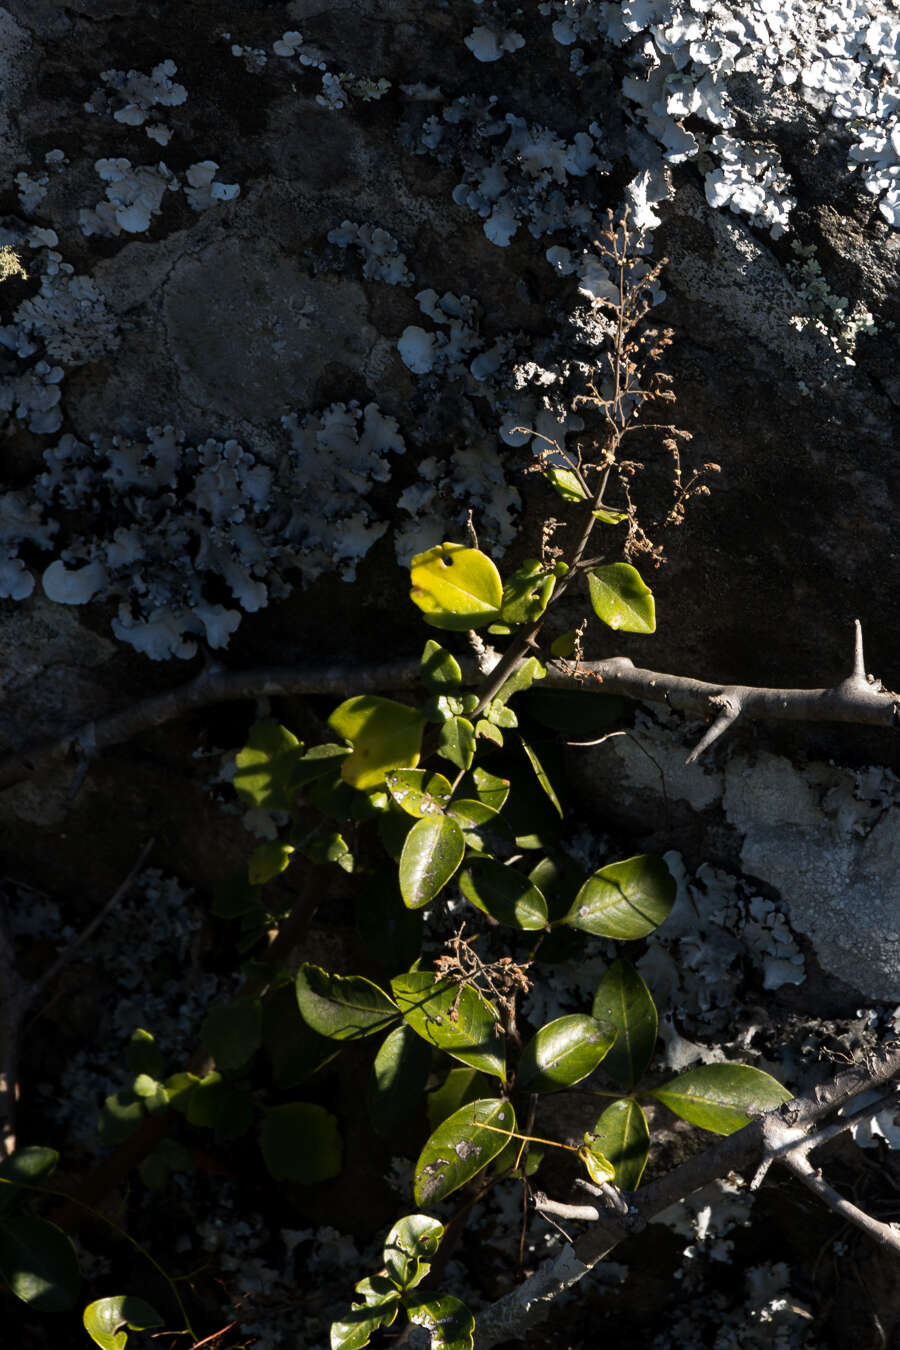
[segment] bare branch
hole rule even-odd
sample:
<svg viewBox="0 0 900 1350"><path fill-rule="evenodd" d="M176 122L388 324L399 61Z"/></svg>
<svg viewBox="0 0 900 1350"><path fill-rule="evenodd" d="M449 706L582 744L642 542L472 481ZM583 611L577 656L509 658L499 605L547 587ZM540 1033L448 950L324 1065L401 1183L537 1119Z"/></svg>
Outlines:
<svg viewBox="0 0 900 1350"><path fill-rule="evenodd" d="M854 1098L900 1076L900 1044L894 1043L867 1056L866 1061L836 1076L830 1084L819 1085L805 1097L798 1097L723 1139L645 1187L633 1197L627 1217L620 1218L606 1211L573 1246L564 1248L556 1257L546 1262L525 1282L480 1313L476 1330L475 1350L489 1350L500 1342L518 1338L549 1313L560 1294L573 1286L624 1239L640 1230L656 1215L709 1183L732 1172L756 1168L763 1157L772 1155L766 1133L775 1121L780 1133L773 1160L786 1143L814 1148L820 1141L816 1134L806 1135L804 1131Z"/></svg>

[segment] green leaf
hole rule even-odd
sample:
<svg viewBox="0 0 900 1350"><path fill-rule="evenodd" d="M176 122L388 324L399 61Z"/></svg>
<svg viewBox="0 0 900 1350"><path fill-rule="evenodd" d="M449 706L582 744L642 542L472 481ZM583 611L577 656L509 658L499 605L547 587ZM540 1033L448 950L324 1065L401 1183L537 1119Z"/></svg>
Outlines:
<svg viewBox="0 0 900 1350"><path fill-rule="evenodd" d="M56 1150L41 1146L18 1147L14 1153L3 1158L0 1162L0 1215L11 1213L19 1208L29 1193L19 1187L38 1187L43 1179L50 1176L58 1165L59 1155Z"/></svg>
<svg viewBox="0 0 900 1350"><path fill-rule="evenodd" d="M630 1099L622 1099L611 1104L602 1114L586 1137L592 1139L592 1147L603 1155L615 1169L614 1183L622 1189L632 1191L637 1189L648 1158L650 1135L645 1115L639 1103Z"/></svg>
<svg viewBox="0 0 900 1350"><path fill-rule="evenodd" d="M252 1123L253 1115L253 1097L247 1088L225 1080L217 1071L212 1071L200 1080L188 1094L185 1113L187 1121L192 1125L213 1129L218 1139L236 1139L246 1133Z"/></svg>
<svg viewBox="0 0 900 1350"><path fill-rule="evenodd" d="M302 845L298 842L302 856L314 863L320 865L335 864L350 874L354 869L354 858L342 834L332 831L317 837ZM295 835L300 836L302 831L296 830Z"/></svg>
<svg viewBox="0 0 900 1350"><path fill-rule="evenodd" d="M127 1342L127 1330L139 1331L164 1325L163 1318L150 1304L137 1297L124 1295L103 1298L88 1304L83 1313L83 1325L94 1342L103 1350L123 1350Z"/></svg>
<svg viewBox="0 0 900 1350"><path fill-rule="evenodd" d="M274 1086L280 1089L292 1087L309 1077L340 1053L340 1044L332 1039L321 1036L305 1023L300 1013L293 979L289 980L269 993L263 1002L263 1029L264 1047L271 1064Z"/></svg>
<svg viewBox="0 0 900 1350"><path fill-rule="evenodd" d="M342 1320L332 1324L330 1330L330 1350L360 1350L367 1345L374 1331L383 1326L388 1327L394 1322L399 1306L399 1292L395 1290L377 1303L358 1305L345 1314Z"/></svg>
<svg viewBox="0 0 900 1350"><path fill-rule="evenodd" d="M563 816L563 811L556 793L536 753L524 739L520 737L522 746L541 787L561 819Z"/></svg>
<svg viewBox="0 0 900 1350"><path fill-rule="evenodd" d="M106 1097L98 1116L98 1132L101 1143L107 1147L121 1143L135 1133L145 1119L145 1112L142 1100L132 1091L125 1090Z"/></svg>
<svg viewBox="0 0 900 1350"><path fill-rule="evenodd" d="M652 593L644 583L636 569L628 563L617 563L596 568L588 572L588 579L591 603L596 615L612 629L631 633L652 634L656 629L655 604Z"/></svg>
<svg viewBox="0 0 900 1350"><path fill-rule="evenodd" d="M378 1274L369 1277L365 1277L354 1286L355 1292L361 1294L364 1302L368 1306L374 1306L398 1299L400 1292L393 1281L383 1274Z"/></svg>
<svg viewBox="0 0 900 1350"><path fill-rule="evenodd" d="M617 1083L628 1091L637 1083L649 1065L655 1049L658 1030L658 1019L655 1004L645 982L632 964L619 958L609 968L599 982L593 1000L592 1015L600 1021L611 1023L618 1031L616 1041L605 1062L605 1070Z"/></svg>
<svg viewBox="0 0 900 1350"><path fill-rule="evenodd" d="M233 784L240 797L249 805L267 810L286 810L290 808L290 779L293 766L303 753L303 746L291 732L274 720L265 720L256 723L250 731L247 743L236 755Z"/></svg>
<svg viewBox="0 0 900 1350"><path fill-rule="evenodd" d="M505 1046L495 1010L479 992L470 986L459 986L449 980L440 980L430 972L411 972L394 978L391 983L394 996L404 1018L414 1031L431 1045L444 1051L465 1064L505 1080Z"/></svg>
<svg viewBox="0 0 900 1350"><path fill-rule="evenodd" d="M545 570L539 559L526 559L520 568L510 576L503 587L500 617L502 622L514 626L534 623L545 610L554 590L556 579L551 571Z"/></svg>
<svg viewBox="0 0 900 1350"><path fill-rule="evenodd" d="M615 1029L584 1014L569 1014L545 1024L522 1050L517 1073L517 1086L523 1091L545 1093L574 1085L589 1075L605 1057L615 1039Z"/></svg>
<svg viewBox="0 0 900 1350"><path fill-rule="evenodd" d="M385 779L390 796L404 812L416 818L442 814L452 795L451 784L442 774L415 769L388 772Z"/></svg>
<svg viewBox="0 0 900 1350"><path fill-rule="evenodd" d="M477 1070L467 1067L456 1067L450 1069L443 1083L438 1088L427 1094L427 1111L429 1127L432 1132L447 1118L467 1102L475 1101L488 1090L489 1085L487 1077Z"/></svg>
<svg viewBox="0 0 900 1350"><path fill-rule="evenodd" d="M248 879L251 886L262 886L286 870L290 863L291 857L295 850L293 846L277 840L271 840L258 845L252 852L248 861Z"/></svg>
<svg viewBox="0 0 900 1350"><path fill-rule="evenodd" d="M202 1043L214 1058L219 1069L226 1072L239 1070L247 1064L262 1044L262 1004L259 998L248 999L244 998L227 1005L215 1005L209 1009L202 1024L200 1034Z"/></svg>
<svg viewBox="0 0 900 1350"><path fill-rule="evenodd" d="M506 729L512 729L518 726L518 720L514 711L507 707L505 703L494 700L489 705L485 714L489 724Z"/></svg>
<svg viewBox="0 0 900 1350"><path fill-rule="evenodd" d="M126 1063L133 1074L146 1074L156 1079L162 1076L164 1065L163 1058L151 1033L143 1028L136 1028L131 1035L126 1053Z"/></svg>
<svg viewBox="0 0 900 1350"><path fill-rule="evenodd" d="M388 1278L402 1290L411 1289L421 1282L428 1271L431 1258L436 1254L444 1229L438 1221L426 1215L416 1214L403 1217L391 1230L386 1240L383 1253L383 1260Z"/></svg>
<svg viewBox="0 0 900 1350"><path fill-rule="evenodd" d="M472 723L462 716L455 716L444 723L440 731L437 752L442 758L446 759L462 770L468 770L472 763L475 753L475 733Z"/></svg>
<svg viewBox="0 0 900 1350"><path fill-rule="evenodd" d="M421 660L422 679L427 690L432 694L443 695L456 692L462 688L462 674L460 666L454 657L436 641L430 639L426 644Z"/></svg>
<svg viewBox="0 0 900 1350"><path fill-rule="evenodd" d="M594 1143L591 1135L586 1133L584 1145L579 1149L578 1156L584 1164L592 1181L598 1186L612 1181L615 1175L615 1169L610 1161Z"/></svg>
<svg viewBox="0 0 900 1350"><path fill-rule="evenodd" d="M766 1111L791 1100L791 1094L769 1074L752 1066L728 1063L711 1063L688 1070L649 1093L676 1114L690 1123L719 1134L727 1135L744 1127L750 1120Z"/></svg>
<svg viewBox="0 0 900 1350"><path fill-rule="evenodd" d="M424 1207L437 1203L468 1182L488 1165L506 1147L509 1137L504 1131L516 1130L515 1114L511 1103L498 1099L487 1098L464 1106L441 1124L429 1138L417 1161L414 1172L414 1194L416 1203Z"/></svg>
<svg viewBox="0 0 900 1350"><path fill-rule="evenodd" d="M662 858L655 855L639 855L601 868L590 877L579 890L566 921L571 926L599 936L626 941L644 938L663 922L670 912L676 896L676 882Z"/></svg>
<svg viewBox="0 0 900 1350"><path fill-rule="evenodd" d="M312 1185L340 1174L342 1163L342 1143L336 1117L315 1103L295 1102L269 1109L266 1114L261 1133L261 1147L266 1167L273 1179L293 1181L303 1185Z"/></svg>
<svg viewBox="0 0 900 1350"><path fill-rule="evenodd" d="M502 923L525 930L538 930L546 927L548 919L546 902L540 891L521 873L492 859L471 858L467 866L460 875L459 884L463 894L477 908Z"/></svg>
<svg viewBox="0 0 900 1350"><path fill-rule="evenodd" d="M387 770L416 766L418 762L422 732L426 721L418 710L398 702L373 695L362 695L347 699L327 719L332 729L351 743L354 752L341 763L341 777L348 784L362 791L382 786Z"/></svg>
<svg viewBox="0 0 900 1350"><path fill-rule="evenodd" d="M577 502L587 500L588 495L574 471L557 468L550 468L545 470L543 475L553 487L560 497L569 502Z"/></svg>
<svg viewBox="0 0 900 1350"><path fill-rule="evenodd" d="M475 767L470 774L472 786L471 790L466 784L469 780L464 780L464 787L466 796L474 796L480 801L498 811L503 808L510 791L510 780L495 775L480 767Z"/></svg>
<svg viewBox="0 0 900 1350"><path fill-rule="evenodd" d="M194 1158L189 1149L172 1138L164 1137L148 1155L143 1158L138 1167L138 1171L142 1181L151 1190L160 1191L166 1184L171 1173L191 1173L194 1169Z"/></svg>
<svg viewBox="0 0 900 1350"><path fill-rule="evenodd" d="M550 652L553 657L560 659L570 659L574 657L576 650L576 645L577 630L571 629L557 636L551 643Z"/></svg>
<svg viewBox="0 0 900 1350"><path fill-rule="evenodd" d="M324 743L312 747L302 756L293 762L288 779L288 786L295 793L320 778L338 771L342 762L351 752L346 746L333 743Z"/></svg>
<svg viewBox="0 0 900 1350"><path fill-rule="evenodd" d="M321 1035L337 1040L359 1039L384 1029L397 1019L397 1009L390 997L379 987L362 976L345 976L330 974L315 965L303 964L296 975L296 995L301 1014L308 1025Z"/></svg>
<svg viewBox="0 0 900 1350"><path fill-rule="evenodd" d="M591 514L602 523L614 525L624 522L628 517L628 513L624 511L606 508L601 508L591 512Z"/></svg>
<svg viewBox="0 0 900 1350"><path fill-rule="evenodd" d="M466 846L479 852L512 851L513 833L498 811L477 800L460 798L453 801L447 809L447 815L458 821L463 830Z"/></svg>
<svg viewBox="0 0 900 1350"><path fill-rule="evenodd" d="M179 1072L168 1077L164 1082L163 1087L166 1093L168 1104L181 1113L185 1115L189 1097L195 1086L202 1080L197 1076L188 1072Z"/></svg>
<svg viewBox="0 0 900 1350"><path fill-rule="evenodd" d="M427 623L445 630L462 631L483 626L497 618L502 600L503 587L499 574L491 559L478 550L454 543L444 543L412 558L410 599L423 611Z"/></svg>
<svg viewBox="0 0 900 1350"><path fill-rule="evenodd" d="M506 704L513 695L524 692L530 689L534 681L545 678L547 672L543 663L533 656L524 660L503 685L492 702L492 709L496 709Z"/></svg>
<svg viewBox="0 0 900 1350"><path fill-rule="evenodd" d="M457 821L445 816L429 816L418 820L406 837L399 864L399 883L404 904L411 909L419 908L433 900L456 872L464 857L465 843L462 830Z"/></svg>
<svg viewBox="0 0 900 1350"><path fill-rule="evenodd" d="M481 718L475 725L475 732L476 738L480 737L489 740L499 748L503 747L504 741L502 733L496 726L485 718Z"/></svg>
<svg viewBox="0 0 900 1350"><path fill-rule="evenodd" d="M405 1301L405 1307L411 1322L426 1329L431 1336L431 1350L473 1350L475 1319L466 1305L452 1295L426 1293L409 1295Z"/></svg>
<svg viewBox="0 0 900 1350"><path fill-rule="evenodd" d="M0 1218L0 1274L16 1297L38 1312L56 1312L70 1309L77 1300L80 1284L80 1276L75 1250L69 1238L55 1224L27 1214Z"/></svg>
<svg viewBox="0 0 900 1350"><path fill-rule="evenodd" d="M375 1057L368 1087L368 1113L377 1132L384 1137L390 1137L396 1128L410 1119L424 1091L431 1067L431 1050L410 1026L404 1023L388 1034Z"/></svg>

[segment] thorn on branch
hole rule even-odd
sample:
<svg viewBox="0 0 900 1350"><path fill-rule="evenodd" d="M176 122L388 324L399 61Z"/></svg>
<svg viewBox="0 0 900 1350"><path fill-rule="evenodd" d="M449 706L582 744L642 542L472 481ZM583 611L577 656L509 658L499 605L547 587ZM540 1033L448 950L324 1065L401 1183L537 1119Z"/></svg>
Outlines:
<svg viewBox="0 0 900 1350"><path fill-rule="evenodd" d="M742 708L738 700L728 695L711 698L710 704L721 709L716 719L709 728L693 751L687 756L686 763L692 765L719 737L725 733L741 714Z"/></svg>

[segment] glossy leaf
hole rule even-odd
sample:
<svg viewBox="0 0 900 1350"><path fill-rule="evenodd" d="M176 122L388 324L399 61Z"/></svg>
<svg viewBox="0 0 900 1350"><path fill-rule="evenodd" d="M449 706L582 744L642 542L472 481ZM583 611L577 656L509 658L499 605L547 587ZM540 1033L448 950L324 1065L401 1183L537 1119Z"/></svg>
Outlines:
<svg viewBox="0 0 900 1350"><path fill-rule="evenodd" d="M629 1090L637 1083L649 1065L655 1049L658 1030L657 1010L649 990L635 967L619 958L608 969L598 984L593 1001L592 1014L596 1019L613 1024L619 1034L604 1064L605 1071L624 1089Z"/></svg>
<svg viewBox="0 0 900 1350"><path fill-rule="evenodd" d="M426 621L433 626L447 630L462 631L483 626L497 618L502 598L503 587L499 574L491 559L479 550L452 543L444 543L412 558L410 599L423 611Z"/></svg>
<svg viewBox="0 0 900 1350"><path fill-rule="evenodd" d="M545 570L539 559L526 559L522 566L508 578L503 587L500 617L503 623L513 626L534 623L546 609L556 584L556 579L552 572Z"/></svg>
<svg viewBox="0 0 900 1350"><path fill-rule="evenodd" d="M529 690L535 681L542 679L546 676L546 666L535 657L527 657L518 667L503 685L492 702L492 708L497 708L506 704L513 695Z"/></svg>
<svg viewBox="0 0 900 1350"><path fill-rule="evenodd" d="M399 1306L399 1292L395 1290L376 1303L368 1303L356 1306L343 1316L342 1320L332 1324L330 1330L330 1350L360 1350L367 1345L374 1331L381 1327L388 1327L394 1322Z"/></svg>
<svg viewBox="0 0 900 1350"><path fill-rule="evenodd" d="M545 1093L572 1086L588 1076L605 1057L615 1039L615 1029L585 1014L568 1014L544 1025L522 1050L517 1073L517 1086L523 1091Z"/></svg>
<svg viewBox="0 0 900 1350"><path fill-rule="evenodd" d="M504 741L502 733L499 728L485 718L481 718L475 724L475 730L476 738L481 738L489 740L499 748L503 747Z"/></svg>
<svg viewBox="0 0 900 1350"><path fill-rule="evenodd" d="M262 1002L259 998L249 999L244 998L229 1004L215 1005L208 1011L202 1025L200 1034L202 1043L213 1057L219 1069L227 1072L238 1070L248 1063L262 1043Z"/></svg>
<svg viewBox="0 0 900 1350"><path fill-rule="evenodd" d="M624 522L628 517L628 513L624 511L607 508L600 508L592 511L592 515L602 523L610 525L615 525Z"/></svg>
<svg viewBox="0 0 900 1350"><path fill-rule="evenodd" d="M613 1181L615 1174L615 1170L611 1162L593 1142L592 1137L588 1134L582 1147L579 1151L578 1156L584 1164L592 1181L598 1186Z"/></svg>
<svg viewBox="0 0 900 1350"><path fill-rule="evenodd" d="M560 497L569 502L577 502L587 500L588 494L577 476L573 471L559 468L550 468L544 471L544 476L553 487Z"/></svg>
<svg viewBox="0 0 900 1350"><path fill-rule="evenodd" d="M28 1191L23 1187L38 1187L42 1181L54 1172L59 1162L59 1155L56 1150L41 1146L18 1147L14 1153L3 1158L0 1162L0 1215L10 1213L19 1208L28 1196Z"/></svg>
<svg viewBox="0 0 900 1350"><path fill-rule="evenodd" d="M385 781L391 797L406 814L419 818L429 815L442 814L452 795L451 784L443 775L416 769L390 771L386 776Z"/></svg>
<svg viewBox="0 0 900 1350"><path fill-rule="evenodd" d="M475 753L475 732L472 724L466 717L454 716L443 724L440 730L437 753L461 770L468 770L473 761Z"/></svg>
<svg viewBox="0 0 900 1350"><path fill-rule="evenodd" d="M377 1132L385 1137L390 1137L393 1131L411 1118L423 1094L431 1065L431 1050L410 1026L404 1023L389 1033L376 1054L368 1086L368 1113Z"/></svg>
<svg viewBox="0 0 900 1350"><path fill-rule="evenodd" d="M286 870L290 863L291 857L295 850L293 846L277 840L270 840L258 845L251 854L248 863L248 879L251 886L262 886Z"/></svg>
<svg viewBox="0 0 900 1350"><path fill-rule="evenodd" d="M140 1331L164 1325L163 1318L150 1304L139 1298L125 1295L102 1298L88 1304L83 1313L83 1326L95 1343L103 1350L125 1350L128 1330Z"/></svg>
<svg viewBox="0 0 900 1350"><path fill-rule="evenodd" d="M328 721L333 730L352 744L352 753L341 762L341 778L351 786L364 791L384 784L386 771L414 766L418 763L421 739L425 721L420 711L404 704L374 695L360 695L347 700L334 710Z"/></svg>
<svg viewBox="0 0 900 1350"><path fill-rule="evenodd" d="M498 811L475 799L457 798L448 807L447 814L458 821L463 830L466 846L479 852L512 852L513 833Z"/></svg>
<svg viewBox="0 0 900 1350"><path fill-rule="evenodd" d="M471 986L460 986L449 980L440 980L430 972L411 972L392 979L391 985L397 1004L407 1023L429 1044L446 1052L459 1061L505 1080L505 1047L497 1016L488 1001Z"/></svg>
<svg viewBox="0 0 900 1350"><path fill-rule="evenodd" d="M336 1117L315 1103L295 1102L268 1109L261 1131L261 1148L267 1169L274 1180L289 1180L305 1185L312 1185L338 1175L342 1165L342 1143Z"/></svg>
<svg viewBox="0 0 900 1350"><path fill-rule="evenodd" d="M426 644L421 660L422 679L427 690L431 693L439 695L453 694L462 688L462 674L460 666L454 657L436 641L430 639Z"/></svg>
<svg viewBox="0 0 900 1350"><path fill-rule="evenodd" d="M643 938L660 925L671 911L676 895L676 883L664 861L656 855L638 855L600 869L581 886L566 921L569 925L595 935L625 941Z"/></svg>
<svg viewBox="0 0 900 1350"><path fill-rule="evenodd" d="M499 811L503 808L510 791L510 780L493 774L479 766L474 768L471 773L472 789L465 786L469 779L465 780L463 785L467 796L474 795L478 800Z"/></svg>
<svg viewBox="0 0 900 1350"><path fill-rule="evenodd" d="M436 1253L444 1230L443 1225L428 1215L416 1214L404 1217L395 1224L387 1237L383 1252L383 1261L387 1276L394 1284L403 1290L412 1288L419 1284L428 1271L430 1262Z"/></svg>
<svg viewBox="0 0 900 1350"><path fill-rule="evenodd" d="M61 1229L46 1220L23 1214L0 1218L0 1274L16 1297L37 1312L55 1312L70 1309L77 1300L80 1284L80 1276L75 1250L70 1240Z"/></svg>
<svg viewBox="0 0 900 1350"><path fill-rule="evenodd" d="M622 1099L611 1104L602 1114L589 1133L593 1148L599 1151L615 1169L614 1183L622 1189L632 1191L637 1189L648 1158L650 1135L645 1115L638 1102L628 1099Z"/></svg>
<svg viewBox="0 0 900 1350"><path fill-rule="evenodd" d="M558 815L562 818L563 811L556 793L536 753L524 739L520 738L522 746L542 789L552 804Z"/></svg>
<svg viewBox="0 0 900 1350"><path fill-rule="evenodd" d="M471 858L466 868L461 872L459 880L460 888L467 899L480 910L502 923L525 930L538 930L546 927L548 918L546 902L540 891L521 873L492 859Z"/></svg>
<svg viewBox="0 0 900 1350"><path fill-rule="evenodd" d="M612 629L631 633L652 634L656 627L654 597L634 567L626 563L617 563L596 568L588 572L588 579L591 603L596 615Z"/></svg>
<svg viewBox="0 0 900 1350"><path fill-rule="evenodd" d="M353 1040L373 1034L384 1029L396 1020L398 1011L392 1000L381 988L362 976L345 976L330 974L313 964L302 964L296 976L297 1002L305 1022L317 1033L335 1040Z"/></svg>
<svg viewBox="0 0 900 1350"><path fill-rule="evenodd" d="M273 720L262 720L250 729L247 744L236 754L233 784L240 797L248 804L268 811L290 809L290 779L293 766L303 753L303 746L289 730Z"/></svg>
<svg viewBox="0 0 900 1350"><path fill-rule="evenodd" d="M487 1098L464 1106L443 1122L431 1135L419 1157L414 1170L414 1194L416 1203L424 1207L435 1204L468 1182L488 1165L506 1146L509 1136L502 1131L516 1130L515 1114L511 1103L499 1099Z"/></svg>
<svg viewBox="0 0 900 1350"><path fill-rule="evenodd" d="M650 1093L676 1114L690 1123L719 1134L727 1135L742 1128L752 1119L766 1111L791 1100L791 1094L769 1074L752 1066L728 1063L712 1063L689 1069Z"/></svg>
<svg viewBox="0 0 900 1350"><path fill-rule="evenodd" d="M427 1112L429 1127L432 1132L446 1119L466 1103L476 1100L487 1092L490 1085L486 1075L472 1068L461 1066L450 1069L443 1083L437 1088L427 1094Z"/></svg>
<svg viewBox="0 0 900 1350"><path fill-rule="evenodd" d="M429 1293L409 1295L404 1303L411 1322L426 1329L430 1335L431 1350L473 1350L475 1319L466 1305L452 1295Z"/></svg>
<svg viewBox="0 0 900 1350"><path fill-rule="evenodd" d="M419 908L433 900L459 868L465 854L465 843L462 830L458 822L446 816L429 816L418 820L406 837L399 863L399 883L404 904L411 909Z"/></svg>

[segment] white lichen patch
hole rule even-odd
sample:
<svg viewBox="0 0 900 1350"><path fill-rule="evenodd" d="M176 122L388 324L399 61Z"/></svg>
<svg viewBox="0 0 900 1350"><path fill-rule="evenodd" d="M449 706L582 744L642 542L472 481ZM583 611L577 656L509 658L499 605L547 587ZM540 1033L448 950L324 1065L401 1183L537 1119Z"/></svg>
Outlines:
<svg viewBox="0 0 900 1350"><path fill-rule="evenodd" d="M184 104L188 96L186 87L172 79L178 70L175 62L168 59L159 63L147 74L132 69L125 72L113 69L101 72L101 79L105 88L96 89L84 106L86 111L107 117L122 125L134 127L143 127L147 136L163 146L171 139L171 131L153 115L158 108L172 108Z"/></svg>
<svg viewBox="0 0 900 1350"><path fill-rule="evenodd" d="M414 555L432 546L435 540L459 535L464 528L468 510L472 510L477 529L496 557L501 557L516 535L515 525L521 503L518 491L506 481L503 463L493 443L483 443L455 450L447 463L430 456L418 463L418 480L400 494L396 505L411 518L405 524L402 518L395 528L395 549L398 563L406 568Z"/></svg>
<svg viewBox="0 0 900 1350"><path fill-rule="evenodd" d="M484 63L492 63L501 59L505 54L517 51L525 46L525 39L515 29L506 29L498 32L484 25L477 25L464 39L465 44L477 61Z"/></svg>
<svg viewBox="0 0 900 1350"><path fill-rule="evenodd" d="M180 190L177 177L162 160L156 165L133 165L128 158L97 159L95 166L97 174L107 185L105 191L106 200L98 203L94 208L82 208L79 212L79 222L85 236L116 237L122 233L137 234L147 230L153 218L160 214L165 192Z"/></svg>
<svg viewBox="0 0 900 1350"><path fill-rule="evenodd" d="M382 281L392 285L410 285L414 279L406 264L406 255L400 251L398 242L392 235L380 227L360 224L350 220L344 220L340 226L329 231L327 237L329 242L335 244L342 249L352 247L363 256L363 275L369 279Z"/></svg>

